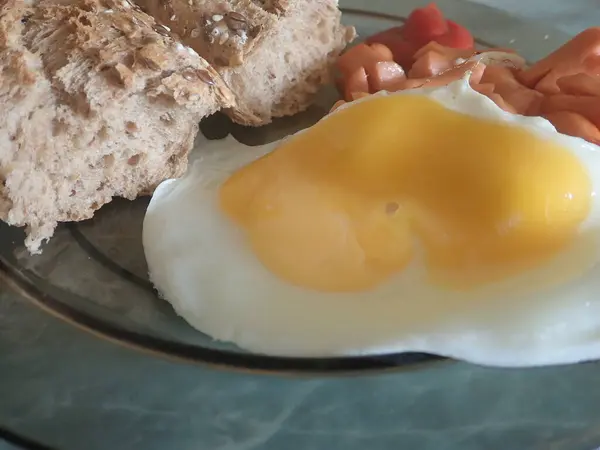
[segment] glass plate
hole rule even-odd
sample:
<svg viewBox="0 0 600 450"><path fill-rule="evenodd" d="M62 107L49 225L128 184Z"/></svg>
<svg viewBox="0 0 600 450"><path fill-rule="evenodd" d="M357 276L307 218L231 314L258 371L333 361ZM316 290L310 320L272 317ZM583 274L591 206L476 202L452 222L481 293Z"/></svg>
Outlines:
<svg viewBox="0 0 600 450"><path fill-rule="evenodd" d="M92 220L60 226L40 256L30 256L22 245L24 237L22 230L0 224L0 267L5 281L39 306L70 323L105 338L137 349L187 361L243 370L297 373L324 373L357 372L387 369L412 369L426 363L439 363L444 359L434 355L409 353L337 358L287 358L258 355L246 352L231 344L217 342L190 327L185 321L176 315L168 303L158 299L148 278L141 240L142 222L149 198L141 198L133 202L118 199L103 207ZM494 9L460 0L437 0L438 4L448 17L468 27L477 37L479 46L512 46L528 59L538 59L568 40L565 34L540 25L522 21ZM224 116L216 115L206 119L201 125L202 132L209 138L221 138L230 133L243 143L257 145L275 140L312 124L325 114L336 99L336 92L329 87L322 92L317 103L306 112L259 129L251 129L231 124ZM385 0L341 0L344 22L355 25L360 36L367 36L402 22L403 16L425 2L406 0L396 2Z"/></svg>

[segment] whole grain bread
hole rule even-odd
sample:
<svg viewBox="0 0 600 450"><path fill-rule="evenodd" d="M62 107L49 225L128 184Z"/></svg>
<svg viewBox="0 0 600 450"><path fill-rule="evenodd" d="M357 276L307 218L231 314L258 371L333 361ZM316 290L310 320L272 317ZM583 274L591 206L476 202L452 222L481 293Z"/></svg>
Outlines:
<svg viewBox="0 0 600 450"><path fill-rule="evenodd" d="M135 0L143 9L178 35L185 44L193 48L213 65L236 95L237 107L224 111L236 122L247 125L264 125L276 117L292 115L306 109L313 101L315 95L321 86L331 80L333 63L344 47L356 37L354 28L341 25L337 0Z"/></svg>
<svg viewBox="0 0 600 450"><path fill-rule="evenodd" d="M167 29L126 0L0 0L0 164L0 219L14 226L26 226L26 246L33 253L39 252L41 243L51 237L58 222L83 220L91 217L96 210L116 196L132 199L143 193L150 193L163 180L181 175L186 170L188 153L197 133L199 119L223 107L234 106L234 97L221 78L197 53L174 40Z"/></svg>

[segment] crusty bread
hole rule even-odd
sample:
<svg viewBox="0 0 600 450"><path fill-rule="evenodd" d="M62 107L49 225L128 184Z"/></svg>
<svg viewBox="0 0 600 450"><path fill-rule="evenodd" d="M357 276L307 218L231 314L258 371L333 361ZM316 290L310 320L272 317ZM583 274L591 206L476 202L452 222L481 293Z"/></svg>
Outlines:
<svg viewBox="0 0 600 450"><path fill-rule="evenodd" d="M312 102L320 86L330 81L333 62L338 55L355 36L355 29L340 24L341 14L334 0L135 0L144 10L169 27L188 45L193 48L216 68L236 95L237 106L225 111L235 122L247 125L262 125L270 122L273 117L292 115L307 108Z"/></svg>
<svg viewBox="0 0 600 450"><path fill-rule="evenodd" d="M125 0L0 0L0 194L0 219L14 226L26 226L26 246L33 253L39 252L42 241L51 237L58 222L83 220L91 217L96 210L116 196L132 199L143 193L149 193L163 180L181 175L187 167L187 156L197 132L199 120L204 116L234 104L233 95L216 72L195 52L172 39L166 29Z"/></svg>

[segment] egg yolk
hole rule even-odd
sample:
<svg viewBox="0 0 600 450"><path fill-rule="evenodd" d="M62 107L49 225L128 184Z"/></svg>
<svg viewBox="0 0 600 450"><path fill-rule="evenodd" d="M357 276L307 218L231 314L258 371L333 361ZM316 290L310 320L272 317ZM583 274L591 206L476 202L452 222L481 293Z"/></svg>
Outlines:
<svg viewBox="0 0 600 450"><path fill-rule="evenodd" d="M589 213L591 205L592 185L585 168L575 156L565 148L514 125L483 120L450 110L432 99L415 95L381 97L359 103L332 115L284 142L273 152L239 170L226 180L220 191L220 206L227 216L244 231L255 254L268 269L285 281L307 288L331 292L349 292L371 289L403 270L417 255L421 255L432 279L444 285L462 288L498 280L539 264L555 255L568 245Z"/></svg>

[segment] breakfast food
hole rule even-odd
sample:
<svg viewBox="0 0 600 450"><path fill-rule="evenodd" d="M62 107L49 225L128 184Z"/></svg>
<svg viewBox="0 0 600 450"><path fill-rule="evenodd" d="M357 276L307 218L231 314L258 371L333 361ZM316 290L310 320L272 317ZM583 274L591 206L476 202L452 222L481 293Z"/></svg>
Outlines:
<svg viewBox="0 0 600 450"><path fill-rule="evenodd" d="M351 101L365 93L373 93L383 90L394 91L424 86L430 87L447 84L469 72L471 86L477 91L486 95L506 111L524 115L545 117L562 133L583 138L591 142L600 144L600 118L597 105L600 100L599 64L600 60L600 28L591 28L582 32L553 53L527 68L524 59L507 49L493 49L482 51L449 48L433 41L427 44L414 53L409 71L396 62L390 49L381 43L361 44L349 50L339 58L337 64L342 75L337 85L347 101ZM335 108L344 103L339 101ZM491 66L486 61L493 61Z"/></svg>
<svg viewBox="0 0 600 450"><path fill-rule="evenodd" d="M289 356L339 356L411 351L428 352L488 365L530 366L576 362L600 358L600 345L594 337L600 305L597 301L600 206L596 193L600 185L600 157L595 120L598 30L587 30L545 59L529 67L523 58L509 49L476 50L463 29L444 20L425 32L440 38L418 43L409 31L428 17L441 17L438 10L429 5L401 28L379 34L338 57L339 88L344 97L321 122L280 142L247 149L230 137L193 153L196 160L184 178L159 185L144 219L143 242L151 279L162 296L194 327L219 340L230 341L252 352Z"/></svg>
<svg viewBox="0 0 600 450"><path fill-rule="evenodd" d="M0 152L2 219L28 228L27 248L36 253L59 221L83 220L114 196L132 198L156 190L146 212L142 239L151 279L159 292L194 328L257 353L291 356L340 356L423 350L487 365L524 366L575 362L600 358L600 343L594 338L600 316L598 246L600 242L600 162L597 105L598 30L587 31L531 68L517 53L502 49L475 51L469 31L446 19L433 4L414 12L404 26L370 38L337 58L343 99L319 123L280 142L249 148L230 138L210 143L200 136L190 169L181 179L200 118L221 109L239 123L258 125L305 108L320 85L329 78L331 63L355 32L341 25L335 0L278 1L138 0L148 15L128 0L0 0L0 96L8 106L0 114L0 139L9 144Z"/></svg>
<svg viewBox="0 0 600 450"><path fill-rule="evenodd" d="M595 194L600 187L600 149L595 145L557 132L545 118L520 116L503 110L487 97L472 89L466 77L435 88L426 87L372 95L342 106L312 127L282 141L260 147L245 147L230 138L193 153L197 159L183 179L165 181L154 194L144 221L143 242L151 278L161 295L193 326L217 339L231 341L253 352L292 356L337 356L422 350L488 365L521 366L575 362L600 357L600 345L594 337L598 322L598 252L600 203Z"/></svg>
<svg viewBox="0 0 600 450"><path fill-rule="evenodd" d="M385 90L391 92L425 86L430 87L445 85L462 77L468 72L471 86L479 92L485 94L507 111L518 112L505 103L503 97L494 91L494 84L490 85L490 74L510 74L512 70L523 69L526 64L524 59L515 53L500 49L492 49L479 52L472 50L460 50L447 48L433 42L416 51L410 71L406 72L391 58L391 54L387 48L380 44L365 45L361 44L340 57L337 63L342 76L339 86L343 90L345 99L352 101L363 93L368 94ZM516 86L510 85L505 93L521 104L529 99L527 95L522 99ZM345 102L340 101L334 105L334 109ZM370 52L370 57L366 57L365 52Z"/></svg>
<svg viewBox="0 0 600 450"><path fill-rule="evenodd" d="M193 51L172 39L167 30L127 1L117 0L43 1L1 0L0 6L0 99L3 105L0 115L0 173L2 180L0 191L0 218L11 225L26 226L26 246L33 253L39 252L41 242L51 237L58 222L83 220L91 217L96 210L116 196L134 199L140 194L151 193L161 181L182 175L187 167L187 156L197 132L199 119L223 107L232 107L235 99L218 74Z"/></svg>
<svg viewBox="0 0 600 450"><path fill-rule="evenodd" d="M404 24L381 32L367 38L365 44L370 45L376 43L384 45L390 49L394 61L401 65L404 70L409 71L413 62L413 55L421 48L431 42L435 42L450 48L463 49L474 49L474 38L467 29L453 21L446 19L436 4L432 3L422 8L415 9L408 17Z"/></svg>
<svg viewBox="0 0 600 450"><path fill-rule="evenodd" d="M147 12L166 25L185 42L213 65L236 95L237 103L235 107L225 111L235 122L254 126L269 123L273 117L289 116L306 109L313 101L315 95L321 86L331 80L333 63L345 46L355 38L354 27L346 27L340 24L341 14L337 7L337 0L274 0L270 1L232 0L221 2L209 0L137 0L138 4Z"/></svg>

